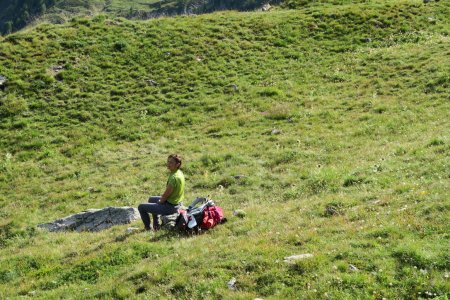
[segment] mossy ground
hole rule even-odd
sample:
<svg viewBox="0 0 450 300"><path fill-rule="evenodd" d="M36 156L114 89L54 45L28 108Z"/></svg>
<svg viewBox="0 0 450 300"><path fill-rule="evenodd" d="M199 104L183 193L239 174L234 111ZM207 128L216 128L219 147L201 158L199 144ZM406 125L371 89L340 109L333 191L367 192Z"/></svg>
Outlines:
<svg viewBox="0 0 450 300"><path fill-rule="evenodd" d="M0 74L8 78L7 90L1 91L0 156L0 297L75 298L220 298L231 299L274 298L388 299L447 298L450 290L448 245L449 175L449 6L443 1L424 4L420 1L367 2L362 4L309 6L303 9L255 13L226 12L190 17L163 18L140 22L105 17L79 18L60 26L43 24L0 40ZM100 233L50 233L36 229L36 225L90 208L140 204L150 195L162 193L166 178L164 163L167 155L174 152L184 155L188 199L209 195L223 207L230 221L203 235L186 238L168 232L124 234L126 226L115 227ZM311 253L315 257L290 265L283 262L283 257L303 253ZM226 283L233 277L237 279L236 291L229 290ZM243 218L231 215L237 209L245 211Z"/></svg>

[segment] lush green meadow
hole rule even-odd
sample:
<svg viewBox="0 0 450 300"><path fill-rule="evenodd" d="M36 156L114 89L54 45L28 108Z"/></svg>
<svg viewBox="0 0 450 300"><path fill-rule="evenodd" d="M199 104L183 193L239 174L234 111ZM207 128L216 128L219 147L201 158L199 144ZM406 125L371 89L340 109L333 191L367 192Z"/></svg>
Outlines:
<svg viewBox="0 0 450 300"><path fill-rule="evenodd" d="M197 16L156 19L138 22L101 15L75 19L63 25L43 24L0 39L0 74L8 79L6 89L0 91L0 298L81 299L91 298L246 299L416 299L427 298L448 299L450 291L449 248L450 171L449 158L450 6L444 2L403 1L366 1L360 4L318 3L301 8L301 1L289 1L297 9L246 13L226 12ZM37 229L36 225L88 209L110 206L134 206L163 191L166 178L165 161L168 154L176 152L184 156L188 200L208 195L224 208L228 222L202 235L187 238L170 232L124 234L128 225L114 227L101 233L51 233ZM283 261L286 256L309 253L314 257L288 264ZM236 291L227 288L227 281L236 278Z"/></svg>

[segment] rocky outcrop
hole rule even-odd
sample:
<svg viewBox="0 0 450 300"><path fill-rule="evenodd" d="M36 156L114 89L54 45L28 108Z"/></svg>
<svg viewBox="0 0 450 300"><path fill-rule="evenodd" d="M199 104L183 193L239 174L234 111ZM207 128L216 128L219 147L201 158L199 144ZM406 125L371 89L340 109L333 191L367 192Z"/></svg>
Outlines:
<svg viewBox="0 0 450 300"><path fill-rule="evenodd" d="M47 223L38 225L38 227L46 229L52 232L65 231L100 231L111 227L115 225L126 224L130 223L130 222L140 218L137 209L130 207L108 207L103 209L91 209Z"/></svg>

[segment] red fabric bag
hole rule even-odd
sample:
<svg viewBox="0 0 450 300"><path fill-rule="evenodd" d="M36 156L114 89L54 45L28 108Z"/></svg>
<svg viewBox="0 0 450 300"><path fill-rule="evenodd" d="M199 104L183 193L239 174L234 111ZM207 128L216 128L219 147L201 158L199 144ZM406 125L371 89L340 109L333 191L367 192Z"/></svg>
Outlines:
<svg viewBox="0 0 450 300"><path fill-rule="evenodd" d="M209 229L220 223L224 221L224 216L222 208L217 206L209 206L211 207L206 207L204 211L203 212L203 219L201 224L201 228L204 229Z"/></svg>

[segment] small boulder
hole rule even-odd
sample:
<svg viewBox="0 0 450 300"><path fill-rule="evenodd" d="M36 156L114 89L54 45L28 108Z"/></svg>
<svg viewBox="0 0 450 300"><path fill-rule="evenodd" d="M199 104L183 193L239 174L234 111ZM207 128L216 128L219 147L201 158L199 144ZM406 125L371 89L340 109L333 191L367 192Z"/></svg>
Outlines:
<svg viewBox="0 0 450 300"><path fill-rule="evenodd" d="M263 5L261 9L263 10L261 11L268 11L273 7L268 3L267 3Z"/></svg>
<svg viewBox="0 0 450 300"><path fill-rule="evenodd" d="M38 227L54 232L67 231L87 231L94 232L104 230L115 225L126 224L139 218L140 218L139 213L136 208L128 207L108 207L103 209L91 209L47 223L38 225Z"/></svg>

